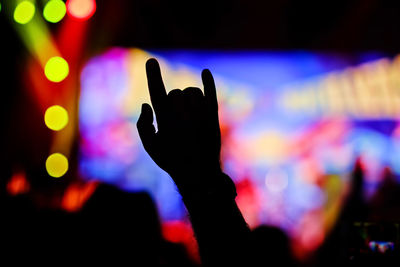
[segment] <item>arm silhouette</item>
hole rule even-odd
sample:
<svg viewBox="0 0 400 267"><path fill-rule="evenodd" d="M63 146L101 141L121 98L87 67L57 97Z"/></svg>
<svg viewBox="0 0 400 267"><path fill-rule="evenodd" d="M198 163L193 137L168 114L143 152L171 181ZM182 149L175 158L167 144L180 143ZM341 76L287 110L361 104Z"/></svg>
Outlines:
<svg viewBox="0 0 400 267"><path fill-rule="evenodd" d="M242 262L246 260L246 253L244 252L250 231L235 202L236 192L235 185L229 177L221 171L220 160L221 137L219 125L217 95L213 77L210 71L206 69L202 71L202 79L204 87L204 94L199 88L191 87L181 90L177 89L170 91L167 95L163 82L159 65L156 59L149 59L146 64L146 69L149 92L157 123L157 132L153 124L153 110L149 104L143 104L141 113L137 123L138 131L144 147L147 152L157 165L168 173L174 181L188 210L193 228L198 242L200 255L204 265L216 265Z"/></svg>

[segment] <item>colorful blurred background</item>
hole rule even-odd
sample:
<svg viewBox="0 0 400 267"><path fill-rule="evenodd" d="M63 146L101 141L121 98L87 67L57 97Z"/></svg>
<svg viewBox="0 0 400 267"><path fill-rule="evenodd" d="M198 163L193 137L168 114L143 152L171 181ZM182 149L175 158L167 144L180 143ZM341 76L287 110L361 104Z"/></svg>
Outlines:
<svg viewBox="0 0 400 267"><path fill-rule="evenodd" d="M185 208L171 179L153 163L142 147L135 126L143 102L149 102L144 65L147 59L154 57L159 60L167 89L201 86L201 69L208 68L213 72L217 84L223 142L222 161L224 170L235 182L238 192L237 202L251 228L265 224L279 227L287 233L298 256L307 255L317 249L334 226L351 184L351 174L357 162L363 165L365 173L363 189L365 199L372 199L389 170L396 179L400 174L400 59L397 55L400 40L393 10L399 11L399 5L392 6L376 1L335 1L335 10L328 10L316 1L300 5L293 1L265 4L242 1L222 1L217 4L207 1L196 4L195 10L177 1L156 1L32 0L1 1L0 15L3 30L4 77L5 85L3 113L6 129L4 161L8 167L4 187L10 195L17 195L33 190L50 195L51 204L72 213L78 211L91 196L99 183L107 183L129 192L149 192L155 201L163 226L164 237L170 241L191 244L193 238ZM39 173L33 181L26 174L34 170Z"/></svg>

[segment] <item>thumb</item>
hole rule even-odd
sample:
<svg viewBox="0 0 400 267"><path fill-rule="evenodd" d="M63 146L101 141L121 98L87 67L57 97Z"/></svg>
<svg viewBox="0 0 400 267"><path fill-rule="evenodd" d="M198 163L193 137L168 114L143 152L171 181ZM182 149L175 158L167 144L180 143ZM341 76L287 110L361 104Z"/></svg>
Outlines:
<svg viewBox="0 0 400 267"><path fill-rule="evenodd" d="M141 113L137 122L137 127L139 135L140 138L145 149L150 156L152 156L155 149L156 133L155 128L153 124L153 111L150 105L146 103L145 102L142 106Z"/></svg>

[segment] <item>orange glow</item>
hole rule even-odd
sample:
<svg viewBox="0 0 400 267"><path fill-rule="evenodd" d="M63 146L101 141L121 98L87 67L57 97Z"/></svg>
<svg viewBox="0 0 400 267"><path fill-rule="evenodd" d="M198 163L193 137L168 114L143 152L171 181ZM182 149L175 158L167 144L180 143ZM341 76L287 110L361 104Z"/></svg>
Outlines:
<svg viewBox="0 0 400 267"><path fill-rule="evenodd" d="M14 174L10 180L7 185L7 190L9 194L14 196L17 195L21 194L26 193L29 191L30 187L29 183L26 178L26 176L24 172L18 172Z"/></svg>
<svg viewBox="0 0 400 267"><path fill-rule="evenodd" d="M75 212L81 209L82 207L90 197L95 191L99 183L95 182L90 182L83 185L73 184L68 187L64 195L62 200L62 204L61 204L63 209L69 212Z"/></svg>
<svg viewBox="0 0 400 267"><path fill-rule="evenodd" d="M96 2L93 0L68 0L67 5L67 10L70 15L75 18L79 20L86 20L90 18L94 13L96 9Z"/></svg>

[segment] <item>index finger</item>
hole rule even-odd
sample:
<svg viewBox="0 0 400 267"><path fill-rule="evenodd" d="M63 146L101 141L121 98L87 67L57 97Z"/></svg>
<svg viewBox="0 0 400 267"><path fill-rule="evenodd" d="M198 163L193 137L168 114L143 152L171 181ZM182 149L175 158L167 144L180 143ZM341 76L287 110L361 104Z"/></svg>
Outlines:
<svg viewBox="0 0 400 267"><path fill-rule="evenodd" d="M161 110L166 100L167 94L163 82L160 68L159 64L157 60L151 57L146 63L146 72L150 97L153 108L157 117L161 114Z"/></svg>
<svg viewBox="0 0 400 267"><path fill-rule="evenodd" d="M208 115L217 134L217 138L220 139L220 128L219 124L218 105L216 88L215 84L214 79L211 73L208 69L204 69L202 73L202 79L204 87L204 95L208 113Z"/></svg>
<svg viewBox="0 0 400 267"><path fill-rule="evenodd" d="M213 77L211 73L208 69L204 69L202 73L202 78L204 89L204 94L207 105L212 111L212 112L217 114L218 117L218 105L216 89L215 83Z"/></svg>

